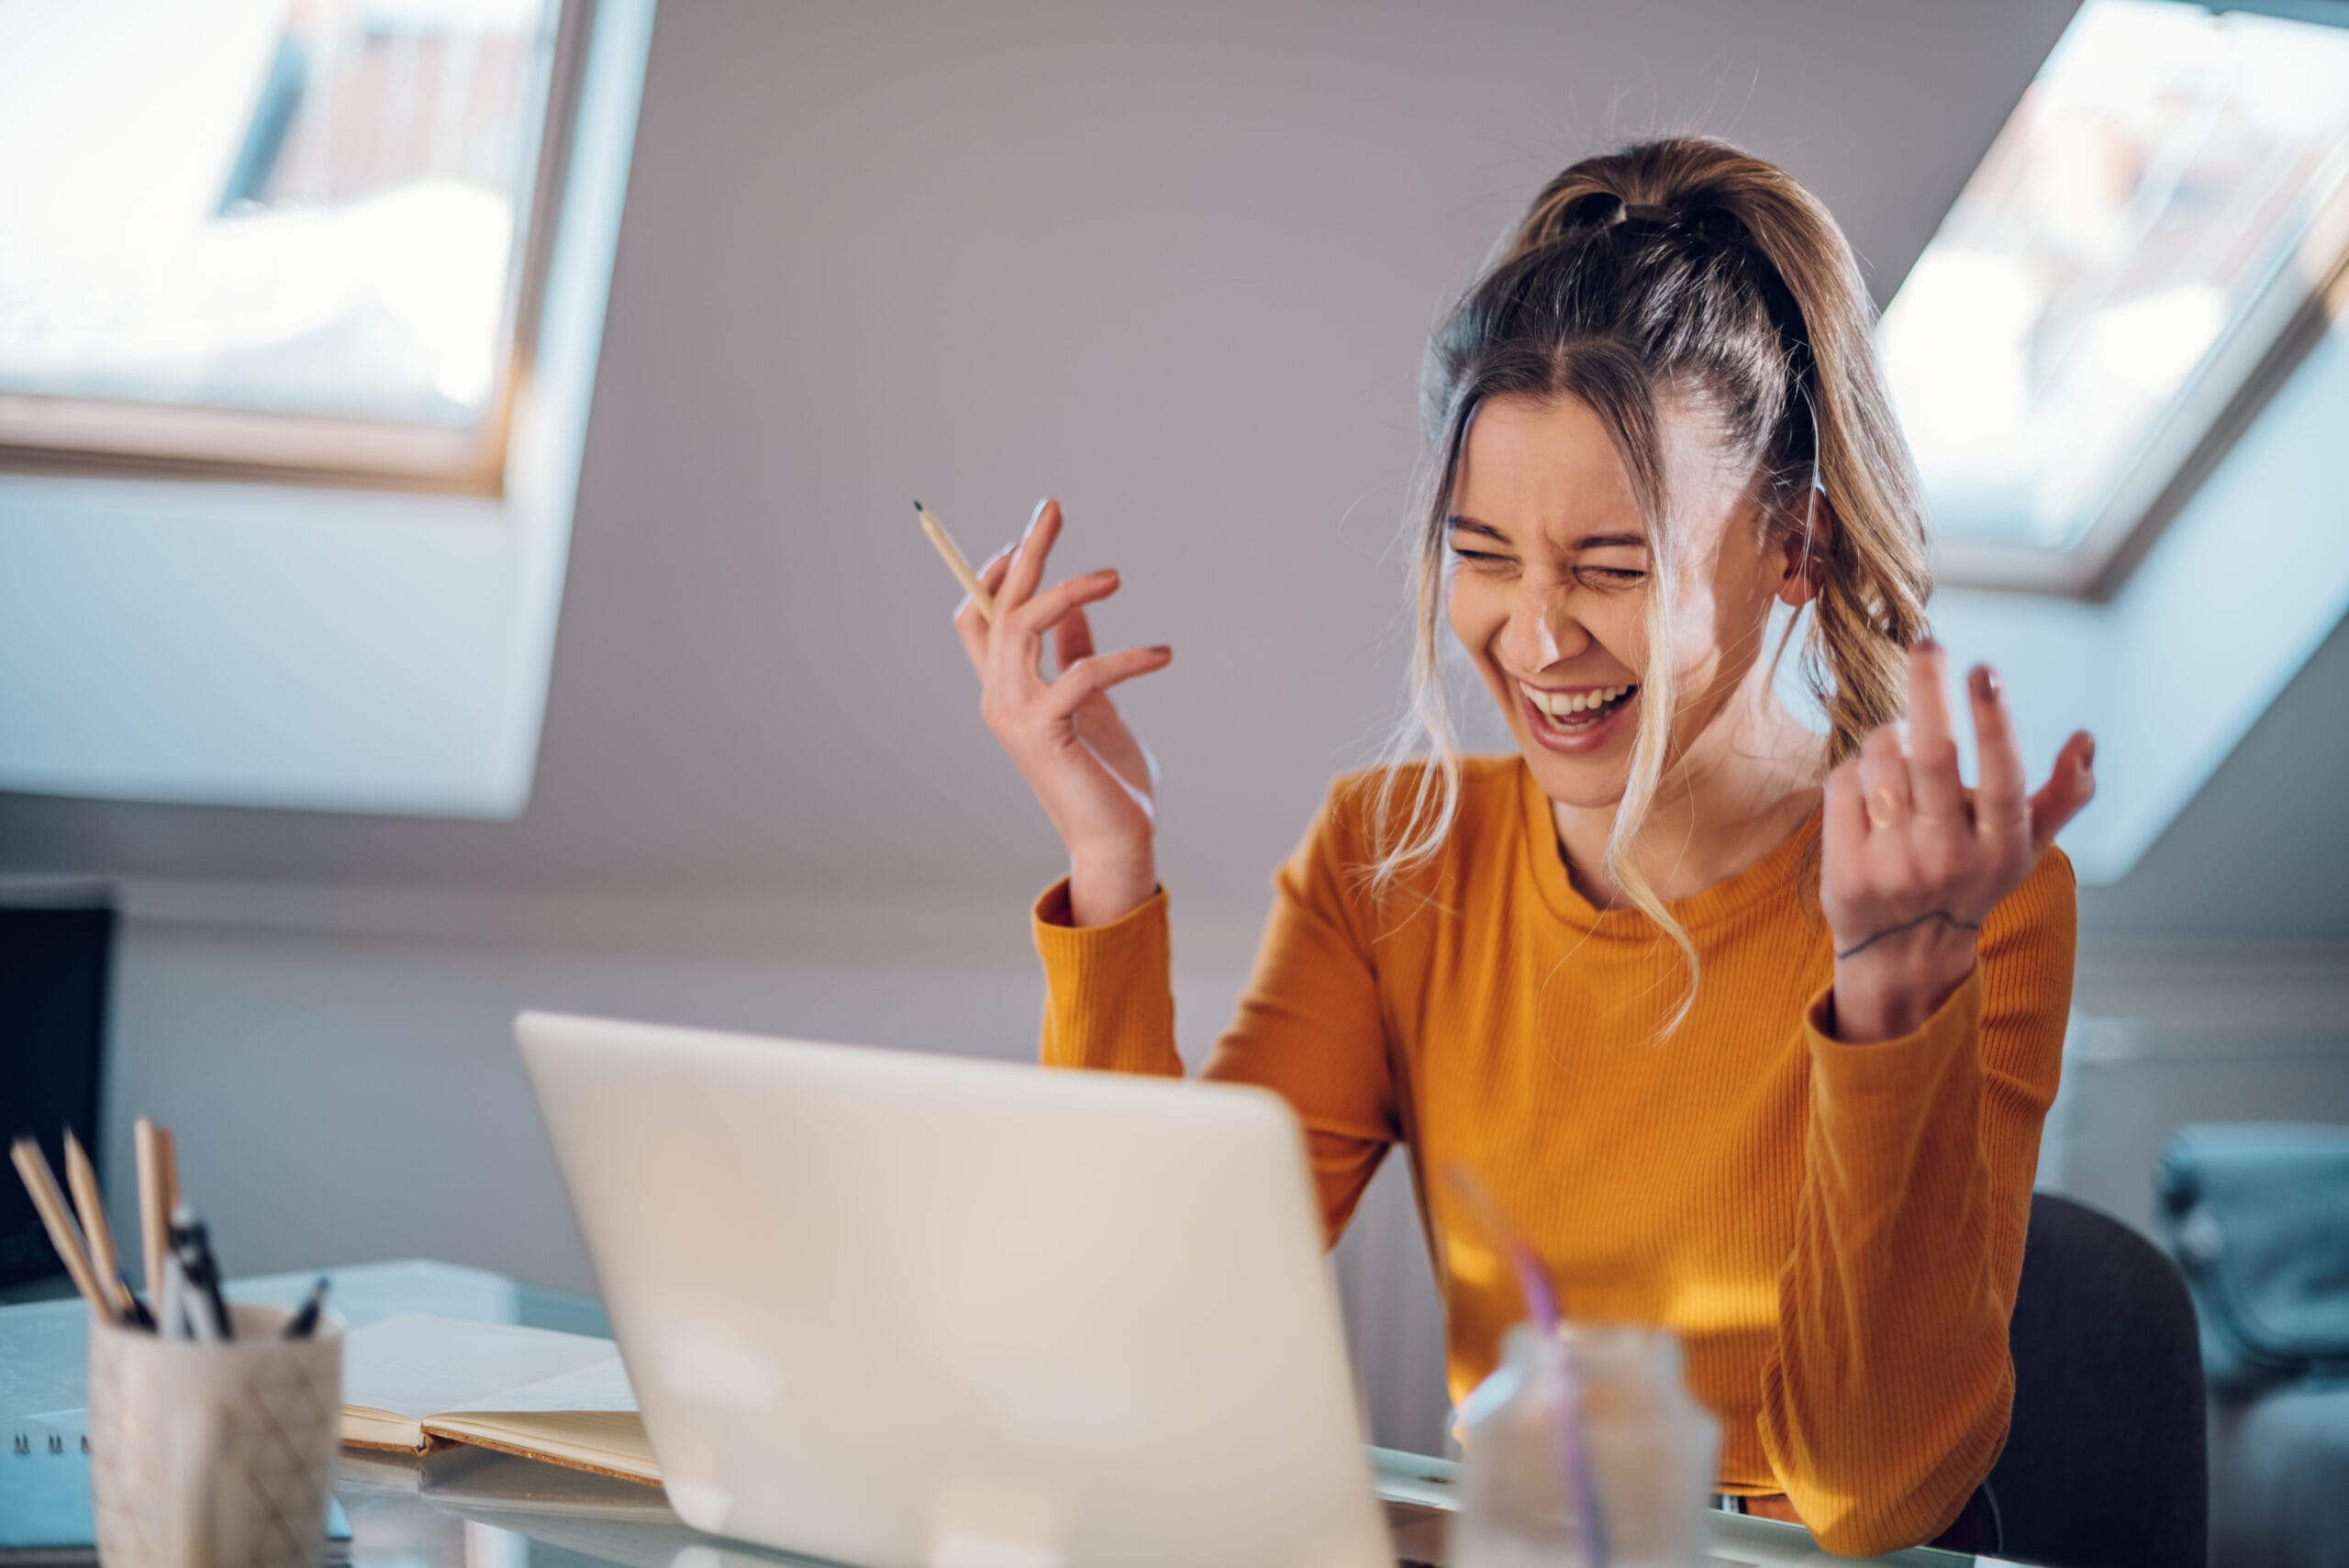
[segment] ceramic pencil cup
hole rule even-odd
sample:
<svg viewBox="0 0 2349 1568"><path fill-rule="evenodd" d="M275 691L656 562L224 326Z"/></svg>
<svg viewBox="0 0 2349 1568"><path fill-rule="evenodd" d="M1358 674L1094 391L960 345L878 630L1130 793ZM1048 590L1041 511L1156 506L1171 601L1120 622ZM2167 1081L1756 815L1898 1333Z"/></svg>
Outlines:
<svg viewBox="0 0 2349 1568"><path fill-rule="evenodd" d="M87 1393L91 1483L100 1562L107 1568L228 1568L228 1564L314 1568L323 1555L330 1478L338 1444L342 1348L339 1326L323 1318L308 1338L287 1340L282 1332L292 1314L279 1307L232 1305L233 1339L216 1342L162 1338L94 1317L90 1331Z"/></svg>

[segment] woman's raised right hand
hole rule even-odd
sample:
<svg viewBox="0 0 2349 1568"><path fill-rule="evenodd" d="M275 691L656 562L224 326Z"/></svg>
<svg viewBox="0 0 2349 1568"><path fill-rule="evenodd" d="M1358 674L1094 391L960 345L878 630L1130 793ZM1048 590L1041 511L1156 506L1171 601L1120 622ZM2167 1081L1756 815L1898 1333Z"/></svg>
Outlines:
<svg viewBox="0 0 2349 1568"><path fill-rule="evenodd" d="M1166 665L1172 650L1163 645L1097 654L1084 605L1105 599L1119 586L1117 573L1108 568L1038 588L1063 522L1060 506L1050 498L1041 505L1022 539L990 559L977 573L994 602L992 623L967 596L956 611L955 625L981 682L981 716L1028 783L1071 855L1071 917L1079 927L1108 923L1148 899L1154 889L1154 760L1120 717L1108 694L1108 687ZM1053 636L1059 673L1047 681L1041 667L1046 636Z"/></svg>

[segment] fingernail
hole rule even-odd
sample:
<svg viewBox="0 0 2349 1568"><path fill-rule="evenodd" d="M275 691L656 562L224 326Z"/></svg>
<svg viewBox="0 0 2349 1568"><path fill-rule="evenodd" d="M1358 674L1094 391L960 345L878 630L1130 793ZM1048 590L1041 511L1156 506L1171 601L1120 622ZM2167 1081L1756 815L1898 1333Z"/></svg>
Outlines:
<svg viewBox="0 0 2349 1568"><path fill-rule="evenodd" d="M1152 645L1149 651L1154 653L1171 656L1172 650L1170 645Z"/></svg>
<svg viewBox="0 0 2349 1568"><path fill-rule="evenodd" d="M2095 744L2092 735L2087 740L2081 753L2080 765L2083 772L2088 771L2093 765Z"/></svg>
<svg viewBox="0 0 2349 1568"><path fill-rule="evenodd" d="M1050 498L1046 497L1038 502L1031 515L1026 532L1031 532L1041 518L1043 511L1049 504Z"/></svg>
<svg viewBox="0 0 2349 1568"><path fill-rule="evenodd" d="M1913 645L1917 651L1928 654L1932 654L1941 651L1941 646L1935 639L1927 636L1920 639Z"/></svg>
<svg viewBox="0 0 2349 1568"><path fill-rule="evenodd" d="M1995 701L1999 695L1999 684L1996 673L1987 665L1976 665L1970 673L1970 683L1973 695L1977 700L1987 702Z"/></svg>

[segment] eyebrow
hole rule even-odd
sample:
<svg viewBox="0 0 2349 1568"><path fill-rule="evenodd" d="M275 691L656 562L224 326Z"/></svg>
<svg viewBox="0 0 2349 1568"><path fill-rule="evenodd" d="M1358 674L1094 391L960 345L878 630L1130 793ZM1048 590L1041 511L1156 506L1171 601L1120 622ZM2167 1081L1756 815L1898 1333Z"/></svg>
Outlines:
<svg viewBox="0 0 2349 1568"><path fill-rule="evenodd" d="M1637 534L1596 534L1585 536L1575 541L1570 549L1591 550L1611 547L1647 548L1648 542L1644 536ZM1487 538L1504 544L1510 542L1505 534L1491 526L1456 513L1446 518L1447 531L1462 531Z"/></svg>

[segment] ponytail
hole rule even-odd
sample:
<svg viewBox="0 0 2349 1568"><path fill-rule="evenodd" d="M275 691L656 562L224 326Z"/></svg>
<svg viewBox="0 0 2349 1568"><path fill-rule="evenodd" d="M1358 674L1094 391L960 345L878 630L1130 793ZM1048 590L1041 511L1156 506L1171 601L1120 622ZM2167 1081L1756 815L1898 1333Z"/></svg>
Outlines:
<svg viewBox="0 0 2349 1568"><path fill-rule="evenodd" d="M1906 698L1904 651L1925 633L1929 580L1920 485L1871 339L1875 314L1852 249L1822 203L1782 170L1712 138L1675 135L1575 162L1543 187L1495 260L1442 319L1430 343L1420 395L1429 446L1414 488L1410 592L1415 634L1405 714L1386 746L1368 829L1369 861L1357 873L1379 903L1404 893L1413 873L1433 860L1458 814L1461 764L1441 662L1444 530L1470 419L1492 397L1582 400L1606 428L1640 508L1655 564L1647 605L1649 648L1671 649L1680 550L1665 490L1655 409L1665 391L1698 389L1719 414L1725 446L1765 474L1766 543L1787 545L1820 573L1815 615L1788 623L1804 633L1800 671L1830 721L1829 765L1855 754L1866 734L1899 715ZM1664 782L1675 696L1668 658L1649 660L1627 786L1605 851L1609 874L1682 951L1689 984L1664 1033L1687 1016L1700 969L1693 942L1631 862L1630 850ZM1820 540L1813 484L1825 494L1838 526Z"/></svg>

